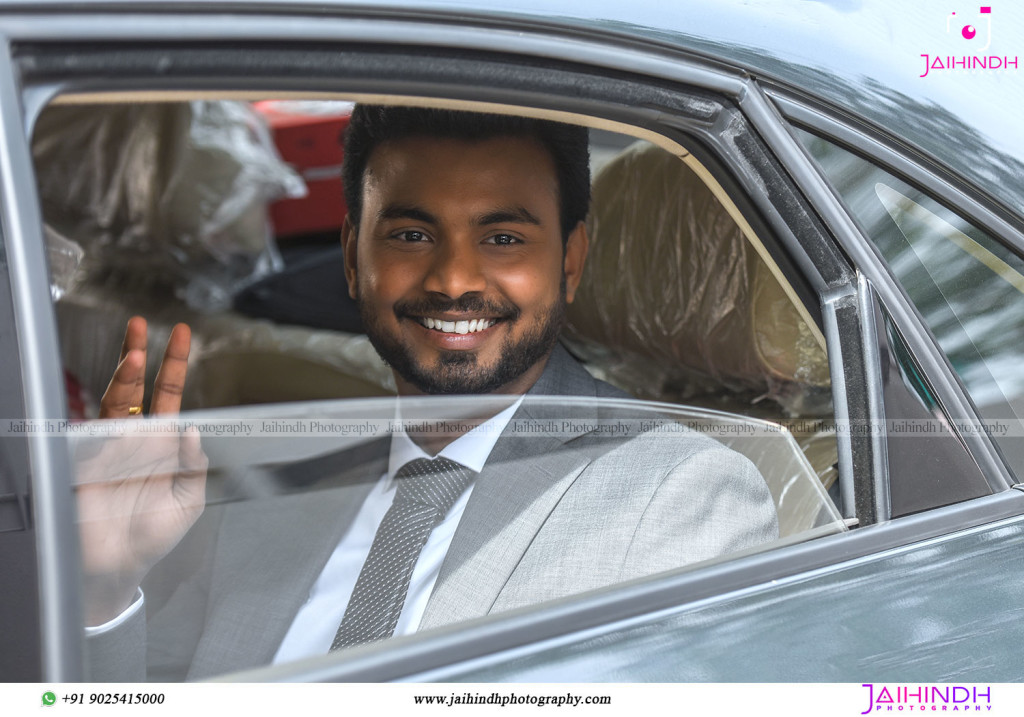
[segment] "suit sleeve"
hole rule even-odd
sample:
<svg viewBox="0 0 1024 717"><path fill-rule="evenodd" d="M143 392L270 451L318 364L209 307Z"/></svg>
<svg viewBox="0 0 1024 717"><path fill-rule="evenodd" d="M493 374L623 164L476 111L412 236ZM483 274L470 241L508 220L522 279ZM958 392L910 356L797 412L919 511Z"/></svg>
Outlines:
<svg viewBox="0 0 1024 717"><path fill-rule="evenodd" d="M203 632L213 556L213 546L222 511L209 508L174 550L158 564L142 583L146 604L116 627L85 638L86 669L91 682L180 682L186 680L193 655Z"/></svg>
<svg viewBox="0 0 1024 717"><path fill-rule="evenodd" d="M146 678L146 633L145 608L137 610L118 626L97 634L88 635L85 640L85 648L87 679L92 682L143 682Z"/></svg>

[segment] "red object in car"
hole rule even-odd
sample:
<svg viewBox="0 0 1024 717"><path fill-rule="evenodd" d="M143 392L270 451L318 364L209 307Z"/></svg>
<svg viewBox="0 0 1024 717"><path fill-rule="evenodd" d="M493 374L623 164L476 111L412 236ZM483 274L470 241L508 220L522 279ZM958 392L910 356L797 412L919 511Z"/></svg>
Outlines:
<svg viewBox="0 0 1024 717"><path fill-rule="evenodd" d="M98 414L91 396L73 373L65 369L64 374L65 386L68 404L68 417L74 422L95 418Z"/></svg>
<svg viewBox="0 0 1024 717"><path fill-rule="evenodd" d="M254 102L254 107L266 118L281 157L295 168L307 183L308 196L296 199L283 199L273 203L270 208L275 235L280 238L330 231L340 231L347 209L342 193L341 167L343 158L342 135L348 124L352 103L328 101L270 101Z"/></svg>

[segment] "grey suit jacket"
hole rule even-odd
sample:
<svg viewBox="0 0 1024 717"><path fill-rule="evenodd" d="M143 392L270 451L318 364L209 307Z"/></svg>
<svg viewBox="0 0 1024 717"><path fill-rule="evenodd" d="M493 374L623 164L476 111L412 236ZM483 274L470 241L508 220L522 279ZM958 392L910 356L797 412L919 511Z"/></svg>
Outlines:
<svg viewBox="0 0 1024 717"><path fill-rule="evenodd" d="M569 431L505 433L498 441L477 481L443 564L419 628L424 629L520 607L675 568L769 541L778 535L772 497L756 468L745 458L702 435L652 432L610 439L592 428L611 418L600 404L554 406L526 401L509 426L571 419ZM88 641L93 680L123 681L147 679L165 680L198 679L268 664L327 561L387 464L387 442L381 440L345 457L348 466L331 479L336 488L239 503L208 511L177 552L200 554L192 579L181 581L177 570L169 599L147 598L148 626L140 615L118 630ZM595 398L621 398L627 395L593 378L559 346L530 394Z"/></svg>

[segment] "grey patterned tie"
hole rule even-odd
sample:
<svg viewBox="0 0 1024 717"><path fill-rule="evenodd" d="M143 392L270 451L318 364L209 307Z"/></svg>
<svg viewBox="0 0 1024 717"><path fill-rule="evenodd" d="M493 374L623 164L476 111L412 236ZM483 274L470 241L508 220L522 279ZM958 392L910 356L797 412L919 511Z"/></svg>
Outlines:
<svg viewBox="0 0 1024 717"><path fill-rule="evenodd" d="M472 470L441 456L433 460L424 458L413 460L403 466L395 475L397 491L392 505L386 513L378 529L331 647L331 651L368 642L386 639L393 634L405 601L414 567L429 536L470 482L474 474Z"/></svg>

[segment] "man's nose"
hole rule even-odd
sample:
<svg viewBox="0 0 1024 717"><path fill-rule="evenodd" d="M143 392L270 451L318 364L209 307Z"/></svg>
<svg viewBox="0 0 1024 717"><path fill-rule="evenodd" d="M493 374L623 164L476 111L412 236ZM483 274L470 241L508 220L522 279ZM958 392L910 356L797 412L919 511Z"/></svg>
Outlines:
<svg viewBox="0 0 1024 717"><path fill-rule="evenodd" d="M425 291L443 294L451 298L456 298L472 292L483 292L486 287L486 280L477 246L471 241L440 241L432 253L430 268L424 282Z"/></svg>

